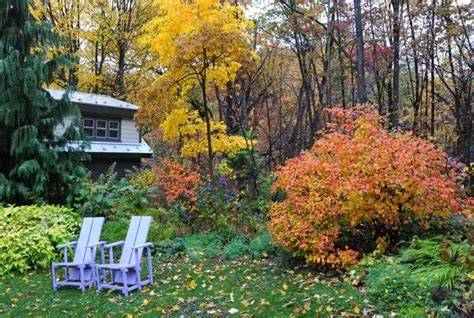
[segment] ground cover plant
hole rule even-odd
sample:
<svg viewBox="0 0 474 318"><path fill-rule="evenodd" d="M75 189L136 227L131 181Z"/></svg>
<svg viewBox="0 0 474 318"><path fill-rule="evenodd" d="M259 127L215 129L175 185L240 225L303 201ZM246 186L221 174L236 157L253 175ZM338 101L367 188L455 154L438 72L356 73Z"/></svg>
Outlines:
<svg viewBox="0 0 474 318"><path fill-rule="evenodd" d="M33 269L49 268L50 264L58 254L55 248L58 245L70 241L74 238L79 226L79 215L68 208L57 206L47 206L49 205L37 206L34 205L30 206L10 206L0 207L0 277L13 276L14 274L23 273Z"/></svg>

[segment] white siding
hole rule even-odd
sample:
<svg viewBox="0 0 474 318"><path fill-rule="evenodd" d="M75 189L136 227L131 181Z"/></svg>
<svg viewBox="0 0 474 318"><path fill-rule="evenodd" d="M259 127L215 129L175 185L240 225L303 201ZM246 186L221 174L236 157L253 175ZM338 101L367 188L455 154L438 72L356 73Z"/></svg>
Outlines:
<svg viewBox="0 0 474 318"><path fill-rule="evenodd" d="M65 118L63 124L61 124L55 127L55 134L56 136L60 136L64 133L66 129L71 123L71 118Z"/></svg>
<svg viewBox="0 0 474 318"><path fill-rule="evenodd" d="M135 126L135 121L134 123L133 119L129 119L123 118L121 122L121 142L126 143L137 143L140 141L139 134Z"/></svg>

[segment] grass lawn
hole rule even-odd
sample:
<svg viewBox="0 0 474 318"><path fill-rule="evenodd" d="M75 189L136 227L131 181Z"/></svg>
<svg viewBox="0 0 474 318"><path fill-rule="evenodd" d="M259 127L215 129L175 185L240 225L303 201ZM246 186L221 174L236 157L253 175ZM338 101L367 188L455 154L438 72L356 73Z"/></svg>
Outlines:
<svg viewBox="0 0 474 318"><path fill-rule="evenodd" d="M76 288L63 288L54 293L51 286L51 276L49 272L39 272L0 281L0 316L23 317L28 315L35 316L124 316L128 315L201 317L230 316L287 317L293 315L310 317L336 315L354 316L360 313L362 309L371 307L364 302L363 294L349 285L336 280L325 278L308 271L296 272L284 269L272 263L260 261L230 261L192 260L186 259L170 262L156 262L154 266L154 285L139 292L134 292L127 298L117 291L99 293L94 289L82 293Z"/></svg>

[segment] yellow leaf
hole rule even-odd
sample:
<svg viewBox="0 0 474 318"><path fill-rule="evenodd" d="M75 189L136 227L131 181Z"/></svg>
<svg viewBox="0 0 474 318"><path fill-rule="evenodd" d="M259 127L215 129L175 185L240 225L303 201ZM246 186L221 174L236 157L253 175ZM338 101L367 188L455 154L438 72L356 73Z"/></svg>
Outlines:
<svg viewBox="0 0 474 318"><path fill-rule="evenodd" d="M193 280L187 284L188 288L192 290L196 289L197 285L197 283Z"/></svg>
<svg viewBox="0 0 474 318"><path fill-rule="evenodd" d="M361 313L360 312L360 307L359 306L355 306L354 308L354 312L357 314Z"/></svg>

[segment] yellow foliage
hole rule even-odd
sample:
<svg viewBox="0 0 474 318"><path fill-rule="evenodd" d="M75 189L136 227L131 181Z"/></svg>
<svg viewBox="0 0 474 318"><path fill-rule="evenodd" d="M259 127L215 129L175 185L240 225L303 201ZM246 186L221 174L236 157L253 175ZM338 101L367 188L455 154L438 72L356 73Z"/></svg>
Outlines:
<svg viewBox="0 0 474 318"><path fill-rule="evenodd" d="M141 108L135 118L143 128L162 130L164 139L180 146L181 156L196 157L200 154L225 154L232 155L247 146L244 137L227 136L225 123L212 120L209 98L209 93L217 87L224 93L229 82L235 79L237 73L243 64L248 65L257 58L252 49L250 31L252 25L245 17L241 8L226 1L208 0L183 1L179 0L154 0L159 13L145 27L145 34L140 40L150 46L150 51L158 57L160 70L164 72L150 88L143 91ZM210 155L209 161L211 166L213 156ZM209 145L207 135L212 138Z"/></svg>
<svg viewBox="0 0 474 318"><path fill-rule="evenodd" d="M155 18L147 25L148 34L142 40L151 44L151 50L158 55L162 67L178 72L185 70L186 74L199 74L205 69L209 80L223 89L228 81L233 79L241 65L241 61L251 56L255 56L250 46L251 40L249 30L252 24L245 19L241 8L226 1L210 0L198 0L191 2L184 2L180 0L155 0L161 11L161 15ZM187 79L190 83L187 88L196 83L196 77L192 76Z"/></svg>
<svg viewBox="0 0 474 318"><path fill-rule="evenodd" d="M180 152L182 156L193 157L197 157L198 155L207 153L207 145L206 124L199 116L198 111L191 111L183 106L172 111L166 118L160 127L163 132L163 139L176 144L183 143ZM228 136L226 133L226 125L221 122L216 122L211 120L211 140L214 153L233 155L242 149L246 148L246 141L243 137L237 136Z"/></svg>

